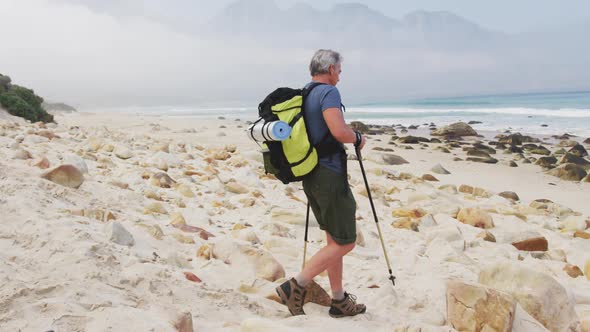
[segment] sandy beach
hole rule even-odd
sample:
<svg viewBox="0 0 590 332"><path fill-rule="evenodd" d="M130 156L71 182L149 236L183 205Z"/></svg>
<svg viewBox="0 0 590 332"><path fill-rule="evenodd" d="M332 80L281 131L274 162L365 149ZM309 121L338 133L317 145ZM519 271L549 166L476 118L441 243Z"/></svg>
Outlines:
<svg viewBox="0 0 590 332"><path fill-rule="evenodd" d="M344 260L344 286L368 307L367 313L352 318L332 319L323 305L330 292L327 274L314 279L327 293L316 287L312 301L305 305L306 316L291 317L274 293L276 286L299 271L302 262L306 199L300 183L285 185L265 174L257 144L246 137L247 122L236 118L206 119L124 114L75 113L56 115L57 124L33 124L0 114L0 195L0 331L12 331L456 331L480 330L545 331L590 331L590 176L572 182L555 176L536 163L545 154L535 154L517 144L524 152L507 153L490 142L497 133L485 133L485 138L470 136L448 143L443 136L437 144L423 127L403 133L397 127L395 135L426 137L428 141L404 144L390 131L369 135L363 159L396 283L392 288L359 166L349 149L349 178L357 203L357 246ZM569 151L577 142L588 150L587 137L575 137L567 144L555 139L539 141L552 155L561 148ZM326 239L312 219L308 257L324 245ZM487 149L496 164L467 160ZM468 155L476 142L485 144ZM583 155L580 167L588 170ZM563 167L559 157L553 166Z"/></svg>

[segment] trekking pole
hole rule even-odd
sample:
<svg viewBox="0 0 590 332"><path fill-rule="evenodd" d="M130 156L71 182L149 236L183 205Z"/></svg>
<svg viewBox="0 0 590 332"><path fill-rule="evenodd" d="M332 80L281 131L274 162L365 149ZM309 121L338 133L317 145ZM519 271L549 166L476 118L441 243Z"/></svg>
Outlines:
<svg viewBox="0 0 590 332"><path fill-rule="evenodd" d="M378 219L372 198L371 193L363 165L362 160L360 149L356 146L356 155L360 165L361 170L365 184L368 196L374 217L375 223L376 224L380 240L383 250L388 269L390 276L389 278L392 282L395 287L395 277L392 273L392 269L390 264L389 259L384 242Z"/></svg>
<svg viewBox="0 0 590 332"><path fill-rule="evenodd" d="M308 238L308 231L309 219L310 207L309 200L307 204L306 223L305 228L304 245L303 260L302 267L302 271L305 266L306 261L306 257Z"/></svg>

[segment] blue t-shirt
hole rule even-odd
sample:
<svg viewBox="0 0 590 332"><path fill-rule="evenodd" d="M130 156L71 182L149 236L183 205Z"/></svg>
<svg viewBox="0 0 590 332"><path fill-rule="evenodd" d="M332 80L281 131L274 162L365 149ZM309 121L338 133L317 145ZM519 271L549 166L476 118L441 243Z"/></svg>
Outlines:
<svg viewBox="0 0 590 332"><path fill-rule="evenodd" d="M315 87L307 97L305 101L306 126L312 145L317 145L325 136L330 131L323 117L323 111L330 108L336 108L341 109L341 98L338 89L334 86L326 84L322 84ZM323 156L319 158L319 164L328 168L341 174L344 174L346 159L341 157L344 152L340 152L327 156ZM307 88L313 81L306 85ZM338 143L343 146L342 143Z"/></svg>

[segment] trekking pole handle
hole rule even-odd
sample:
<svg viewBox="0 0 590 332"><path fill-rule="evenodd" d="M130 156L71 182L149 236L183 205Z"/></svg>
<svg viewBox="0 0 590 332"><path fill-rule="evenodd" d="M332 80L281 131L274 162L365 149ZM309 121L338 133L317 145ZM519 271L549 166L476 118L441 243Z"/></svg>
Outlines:
<svg viewBox="0 0 590 332"><path fill-rule="evenodd" d="M355 131L356 139L356 140L354 144L356 150L357 148L357 153L358 155L360 151L359 149L360 145L362 142L362 135L359 131Z"/></svg>

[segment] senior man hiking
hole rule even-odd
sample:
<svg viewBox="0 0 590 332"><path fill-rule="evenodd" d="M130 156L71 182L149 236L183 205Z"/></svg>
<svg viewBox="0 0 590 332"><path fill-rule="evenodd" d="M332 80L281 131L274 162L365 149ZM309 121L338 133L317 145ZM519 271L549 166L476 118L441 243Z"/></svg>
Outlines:
<svg viewBox="0 0 590 332"><path fill-rule="evenodd" d="M305 120L311 142L315 145L328 141L339 146L335 153L320 156L318 166L303 179L303 188L320 228L326 232L327 244L310 259L299 274L279 286L276 291L293 316L305 314L303 306L306 293L305 286L318 274L327 270L332 292L332 299L329 315L335 317L352 316L366 312L366 305L356 303L356 297L343 289L342 281L343 273L343 257L355 247L356 237L356 203L347 180L347 159L343 143L352 143L361 150L365 143L365 138L359 133L354 131L346 124L342 113L340 93L336 87L341 73L342 59L339 53L331 50L318 50L313 56L309 67L312 81L305 86L313 89L305 99Z"/></svg>

